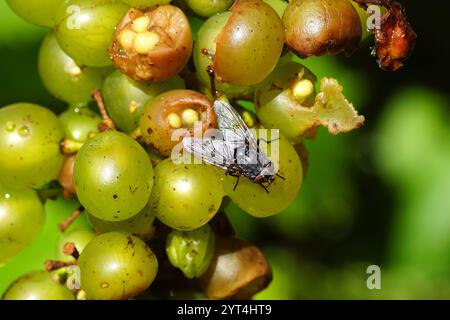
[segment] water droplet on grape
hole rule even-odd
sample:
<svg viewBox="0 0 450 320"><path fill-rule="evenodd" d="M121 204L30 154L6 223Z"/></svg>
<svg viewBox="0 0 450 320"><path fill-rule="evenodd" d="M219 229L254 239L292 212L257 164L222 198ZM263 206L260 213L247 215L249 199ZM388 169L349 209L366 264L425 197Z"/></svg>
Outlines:
<svg viewBox="0 0 450 320"><path fill-rule="evenodd" d="M30 133L30 129L26 126L24 126L20 128L19 131L19 135L23 137L25 137L29 135Z"/></svg>
<svg viewBox="0 0 450 320"><path fill-rule="evenodd" d="M12 132L15 128L16 127L15 123L11 122L7 122L6 125L6 129L8 132Z"/></svg>

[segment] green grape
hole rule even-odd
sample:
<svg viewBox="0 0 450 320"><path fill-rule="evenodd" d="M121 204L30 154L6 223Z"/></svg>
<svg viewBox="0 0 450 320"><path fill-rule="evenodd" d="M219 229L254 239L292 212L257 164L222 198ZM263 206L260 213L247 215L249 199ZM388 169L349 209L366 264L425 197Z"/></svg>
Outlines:
<svg viewBox="0 0 450 320"><path fill-rule="evenodd" d="M81 203L91 214L100 219L108 221L119 221L128 219L135 215L144 208L148 201L153 184L153 171L151 161L143 148L134 140L125 134L114 131L109 131L97 135L85 143L77 155L74 168L74 181L78 197Z"/></svg>
<svg viewBox="0 0 450 320"><path fill-rule="evenodd" d="M19 103L0 108L0 181L8 186L15 187L25 187L42 185L51 181L57 179L64 160L60 152L60 142L63 137L63 131L57 117L49 110L43 107L37 105L24 103Z"/></svg>
<svg viewBox="0 0 450 320"><path fill-rule="evenodd" d="M212 63L212 59L204 52L206 51L212 53L216 51L216 44L215 40L230 16L230 12L225 12L218 14L211 17L204 23L198 32L197 40L194 47L193 56L194 63L198 78L203 86L210 88L210 78L207 69ZM255 89L255 86L243 86L235 85L217 80L216 83L216 89L223 94L230 98L245 98L251 96Z"/></svg>
<svg viewBox="0 0 450 320"><path fill-rule="evenodd" d="M134 8L141 8L139 9L151 7L157 5L167 4L171 2L171 0L120 0L124 3Z"/></svg>
<svg viewBox="0 0 450 320"><path fill-rule="evenodd" d="M70 242L74 243L77 251L81 254L88 243L93 239L95 235L93 231L89 229L74 229L61 235L57 242L56 251L57 259L61 261L70 262L74 262L75 258L71 256L64 254L64 247L66 243Z"/></svg>
<svg viewBox="0 0 450 320"><path fill-rule="evenodd" d="M198 15L204 17L209 17L214 15L226 11L233 4L234 0L185 0L186 3L191 10Z"/></svg>
<svg viewBox="0 0 450 320"><path fill-rule="evenodd" d="M111 300L126 299L134 296L148 288L156 277L158 266L158 261L150 248L140 239L127 233L111 232L96 236L85 248L78 261L81 277L81 287L86 293L88 299L95 300Z"/></svg>
<svg viewBox="0 0 450 320"><path fill-rule="evenodd" d="M191 230L199 228L209 222L219 210L224 193L221 179L223 174L220 169L208 165L200 164L176 164L170 159L166 159L156 166L155 171L155 184L150 201L153 209L156 213L158 219L171 228L179 230Z"/></svg>
<svg viewBox="0 0 450 320"><path fill-rule="evenodd" d="M206 225L198 229L190 231L183 231L173 230L168 236L166 244L166 253L172 265L180 269L186 277L191 279L200 277L208 268L213 258L215 246L215 237L214 233L209 225Z"/></svg>
<svg viewBox="0 0 450 320"><path fill-rule="evenodd" d="M122 221L118 221L114 222L101 220L90 214L88 214L88 218L95 230L100 233L112 232L113 231L128 233L137 236L146 241L151 239L154 233L154 226L155 214L152 212L149 204L147 204L146 207L134 216L128 219Z"/></svg>
<svg viewBox="0 0 450 320"><path fill-rule="evenodd" d="M261 0L238 0L231 8L231 14L215 39L216 46L212 62L212 67L216 74L219 80L238 85L254 85L259 83L265 79L275 68L281 55L284 43L284 28L281 19L271 6L265 3Z"/></svg>
<svg viewBox="0 0 450 320"><path fill-rule="evenodd" d="M245 178L241 177L235 190L236 181L236 177L227 176L224 181L224 188L227 195L243 210L253 216L258 217L267 217L281 212L289 206L295 198L301 187L303 175L301 162L297 153L289 141L282 137L277 141L273 141L267 148L269 159L273 148L275 151L279 143L279 151L278 174L284 178L284 180L276 175L275 180L268 188L269 194L259 185ZM276 158L271 160L277 165Z"/></svg>
<svg viewBox="0 0 450 320"><path fill-rule="evenodd" d="M109 57L108 49L112 42L114 37L116 27L120 22L128 10L128 6L119 2L108 0L68 0L59 8L57 16L57 23L55 31L59 43L64 51L80 65L84 65L94 67L101 67L113 64Z"/></svg>
<svg viewBox="0 0 450 320"><path fill-rule="evenodd" d="M13 190L15 189L6 188L0 184L0 267L14 258L20 251L33 242L42 229L44 224L44 209L36 192L29 189Z"/></svg>
<svg viewBox="0 0 450 320"><path fill-rule="evenodd" d="M98 133L98 126L102 121L101 117L86 107L76 107L70 107L64 112L59 116L60 121L63 127L65 134L65 138L70 139L77 142L84 142Z"/></svg>
<svg viewBox="0 0 450 320"><path fill-rule="evenodd" d="M115 71L105 79L102 92L104 97L105 105L110 116L119 129L127 133L131 133L138 128L140 116L144 105L151 102L156 96L172 89L182 89L185 87L184 82L179 76L175 77L163 82L157 83L141 82L137 82L131 79L119 71Z"/></svg>
<svg viewBox="0 0 450 320"><path fill-rule="evenodd" d="M309 70L299 63L291 62L279 65L266 81L258 89L255 93L255 104L258 118L264 127L272 129L279 129L282 134L289 139L298 141L301 137L304 131L305 125L310 120L304 117L305 112L305 108L309 108L314 104L315 98L315 90L316 78Z"/></svg>
<svg viewBox="0 0 450 320"><path fill-rule="evenodd" d="M58 283L52 279L52 274L45 271L35 271L25 275L16 280L8 289L3 296L3 300L75 300L75 298L71 291L66 287Z"/></svg>
<svg viewBox="0 0 450 320"><path fill-rule="evenodd" d="M102 86L105 76L110 72L110 68L99 68L81 67L61 49L53 32L50 32L44 40L40 49L38 63L40 77L48 91L57 98L70 103L84 103L91 100L91 93L96 89Z"/></svg>
<svg viewBox="0 0 450 320"><path fill-rule="evenodd" d="M37 25L49 27L53 27L56 23L55 16L56 9L66 0L8 0L6 1L11 8L17 15L26 20Z"/></svg>
<svg viewBox="0 0 450 320"><path fill-rule="evenodd" d="M264 0L264 2L268 4L276 11L280 18L282 18L283 14L287 7L288 4L289 3L283 0Z"/></svg>

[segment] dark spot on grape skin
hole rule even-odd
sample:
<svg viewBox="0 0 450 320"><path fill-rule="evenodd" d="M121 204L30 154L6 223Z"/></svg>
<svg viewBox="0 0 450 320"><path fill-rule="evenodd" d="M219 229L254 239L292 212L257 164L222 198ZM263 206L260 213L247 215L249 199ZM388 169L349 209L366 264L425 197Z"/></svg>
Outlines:
<svg viewBox="0 0 450 320"><path fill-rule="evenodd" d="M114 194L113 197L116 201L118 199L118 195L116 194Z"/></svg>

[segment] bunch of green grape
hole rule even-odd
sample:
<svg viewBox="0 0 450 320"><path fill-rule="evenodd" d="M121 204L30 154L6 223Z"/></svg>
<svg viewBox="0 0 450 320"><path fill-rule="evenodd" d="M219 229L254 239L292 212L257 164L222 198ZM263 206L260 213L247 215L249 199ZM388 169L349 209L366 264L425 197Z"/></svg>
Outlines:
<svg viewBox="0 0 450 320"><path fill-rule="evenodd" d="M174 297L249 298L269 284L272 275L268 263L257 247L237 238L223 210L226 201L232 201L249 214L259 218L279 214L291 204L301 188L305 168L303 140L313 138L318 126L326 126L332 135L358 128L364 120L345 97L337 80L325 78L318 82L313 72L302 65L299 58L344 52L349 55L358 48L365 28L364 11L347 0L266 0L185 0L171 3L167 0L6 0L10 7L20 17L32 23L50 28L39 52L39 74L48 91L67 104L67 110L56 116L49 108L29 103L19 103L0 108L0 266L8 263L37 236L44 222L43 191L57 187L55 196L76 197L82 206L76 213L88 216L92 228L63 232L58 243L48 245L57 247L59 260L45 263L50 272L38 271L25 275L12 284L3 299L138 299ZM250 128L279 129L276 154L267 150L267 157L277 157L278 174L266 190L258 183L243 176L239 181L222 168L193 161L189 154L184 154L179 162L173 160L184 134L193 134L198 121L202 132L219 127L213 104L218 97L232 104ZM238 102L247 101L246 109L239 107Z"/></svg>

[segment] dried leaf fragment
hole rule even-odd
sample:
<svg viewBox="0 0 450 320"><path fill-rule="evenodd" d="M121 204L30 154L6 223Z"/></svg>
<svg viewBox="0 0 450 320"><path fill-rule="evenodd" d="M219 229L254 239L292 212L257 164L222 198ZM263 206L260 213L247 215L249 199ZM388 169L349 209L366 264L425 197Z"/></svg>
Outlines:
<svg viewBox="0 0 450 320"><path fill-rule="evenodd" d="M347 100L343 94L343 89L337 80L330 78L323 78L321 81L321 91L316 96L314 105L312 108L316 118L323 126L327 127L330 134L335 135L343 132L347 132L360 127L363 125L365 118L359 115L352 104Z"/></svg>

